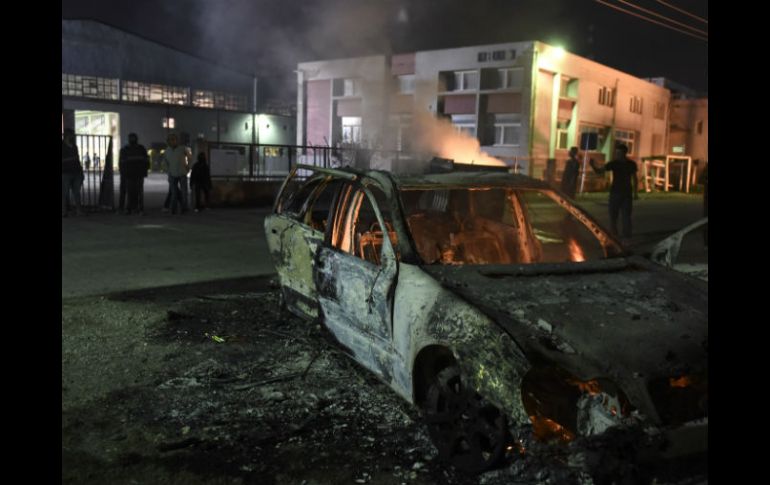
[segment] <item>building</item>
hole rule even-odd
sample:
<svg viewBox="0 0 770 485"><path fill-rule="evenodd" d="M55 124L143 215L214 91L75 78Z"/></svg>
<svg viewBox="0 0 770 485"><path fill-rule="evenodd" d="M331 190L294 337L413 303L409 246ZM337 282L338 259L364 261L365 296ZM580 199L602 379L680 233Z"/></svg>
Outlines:
<svg viewBox="0 0 770 485"><path fill-rule="evenodd" d="M196 140L225 144L292 144L296 137L294 118L264 113L256 115L258 79L111 26L91 20L62 20L62 123L82 135L112 135L115 149L126 143L129 131L137 133L142 144L157 151L164 148L168 132L178 132L184 143L197 146ZM81 156L88 152L89 147L81 147Z"/></svg>
<svg viewBox="0 0 770 485"><path fill-rule="evenodd" d="M582 133L595 133L599 144L589 150L589 156L597 160L609 160L615 141L627 144L631 158L637 159L664 152L671 93L665 88L538 41L530 41L399 54L299 63L298 70L297 144L324 145L347 142L394 149L410 149L415 117L422 111L451 121L456 129L476 138L484 151L532 176L540 178L559 178L570 147L579 145Z"/></svg>
<svg viewBox="0 0 770 485"><path fill-rule="evenodd" d="M668 142L666 154L690 156L696 164L697 170L702 170L708 162L708 98L699 94L694 90L665 78L659 77L650 79L650 81L671 91L672 95L670 108Z"/></svg>

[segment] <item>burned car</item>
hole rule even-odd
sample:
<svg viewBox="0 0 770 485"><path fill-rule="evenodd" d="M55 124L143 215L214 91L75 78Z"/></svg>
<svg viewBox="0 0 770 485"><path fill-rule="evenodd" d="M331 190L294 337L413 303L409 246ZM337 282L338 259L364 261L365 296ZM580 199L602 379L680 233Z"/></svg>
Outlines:
<svg viewBox="0 0 770 485"><path fill-rule="evenodd" d="M320 319L358 363L370 370L406 400L420 408L439 454L462 470L478 472L491 468L519 445L515 438L525 429L538 440L570 440L599 435L612 428L635 427L651 430L666 439L656 452L673 454L697 452L706 447L707 417L707 283L625 252L621 245L588 214L544 182L510 173L457 171L400 176L386 172L300 166L288 176L264 225L287 308L304 319ZM304 181L295 182L300 171L308 175Z"/></svg>

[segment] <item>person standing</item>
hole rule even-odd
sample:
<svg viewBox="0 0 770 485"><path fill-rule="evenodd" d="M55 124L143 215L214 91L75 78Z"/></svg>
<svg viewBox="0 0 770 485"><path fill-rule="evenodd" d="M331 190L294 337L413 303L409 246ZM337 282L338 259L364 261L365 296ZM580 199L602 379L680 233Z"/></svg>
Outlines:
<svg viewBox="0 0 770 485"><path fill-rule="evenodd" d="M561 190L572 199L574 199L576 195L580 165L577 159L578 151L578 147L571 147L569 153L569 157L566 162L561 184Z"/></svg>
<svg viewBox="0 0 770 485"><path fill-rule="evenodd" d="M67 217L68 213L68 199L71 191L77 215L82 215L80 193L80 185L83 178L83 169L81 165L78 149L76 143L74 130L68 128L64 130L62 144L62 217Z"/></svg>
<svg viewBox="0 0 770 485"><path fill-rule="evenodd" d="M199 152L197 160L192 169L190 179L190 187L194 190L196 206L195 209L196 212L202 211L209 203L209 192L212 187L210 172L206 159L206 152ZM202 201L202 196L205 196L205 205Z"/></svg>
<svg viewBox="0 0 770 485"><path fill-rule="evenodd" d="M128 137L128 144L121 149L119 165L121 172L121 197L125 193L127 200L127 214L141 212L143 204L139 200L141 190L147 169L148 159L146 148L138 143L138 136L134 133L130 133Z"/></svg>
<svg viewBox="0 0 770 485"><path fill-rule="evenodd" d="M178 205L181 205L180 212L184 214L187 210L187 200L188 194L187 175L189 171L189 151L186 147L179 145L177 135L172 133L168 138L168 146L164 152L163 156L166 161L168 169L168 174L171 210L172 214L176 214Z"/></svg>
<svg viewBox="0 0 770 485"><path fill-rule="evenodd" d="M615 159L607 163L602 167L597 167L594 160L590 159L590 165L597 174L603 174L610 170L613 174L609 197L609 211L612 233L618 234L617 220L620 214L623 228L622 234L623 238L630 238L632 234L632 225L631 220L633 200L638 198L637 164L632 160L627 158L628 148L625 144L617 144L615 150Z"/></svg>

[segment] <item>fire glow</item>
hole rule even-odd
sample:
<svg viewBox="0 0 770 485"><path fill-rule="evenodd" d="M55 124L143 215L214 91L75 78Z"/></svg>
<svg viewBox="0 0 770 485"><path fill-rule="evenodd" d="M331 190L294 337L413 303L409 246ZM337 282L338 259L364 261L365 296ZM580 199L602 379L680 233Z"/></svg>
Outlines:
<svg viewBox="0 0 770 485"><path fill-rule="evenodd" d="M585 257L583 252L580 246L575 239L570 239L568 245L569 249L570 257L573 262L581 262L585 261Z"/></svg>
<svg viewBox="0 0 770 485"><path fill-rule="evenodd" d="M670 378L669 381L670 387L677 388L684 388L688 387L693 383L689 376L683 376L679 378Z"/></svg>
<svg viewBox="0 0 770 485"><path fill-rule="evenodd" d="M533 426L533 434L539 441L548 442L546 441L557 440L566 443L575 439L575 434L565 428L556 422L548 418L540 416L529 416Z"/></svg>
<svg viewBox="0 0 770 485"><path fill-rule="evenodd" d="M421 150L431 152L442 158L451 159L458 163L491 166L507 166L504 162L483 152L477 139L456 129L452 123L443 119L437 119L429 114L422 114L415 117L416 139L417 147Z"/></svg>

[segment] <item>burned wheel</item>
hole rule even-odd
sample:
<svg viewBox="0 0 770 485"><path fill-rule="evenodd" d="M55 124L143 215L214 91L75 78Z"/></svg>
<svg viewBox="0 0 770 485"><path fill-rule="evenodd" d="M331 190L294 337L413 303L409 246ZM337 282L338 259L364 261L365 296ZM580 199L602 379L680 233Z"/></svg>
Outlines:
<svg viewBox="0 0 770 485"><path fill-rule="evenodd" d="M468 473L479 473L489 469L499 463L504 455L508 439L507 420L500 410L466 385L457 366L450 366L439 372L430 385L423 406L424 416L433 442L438 449L440 458L451 463L458 469Z"/></svg>

